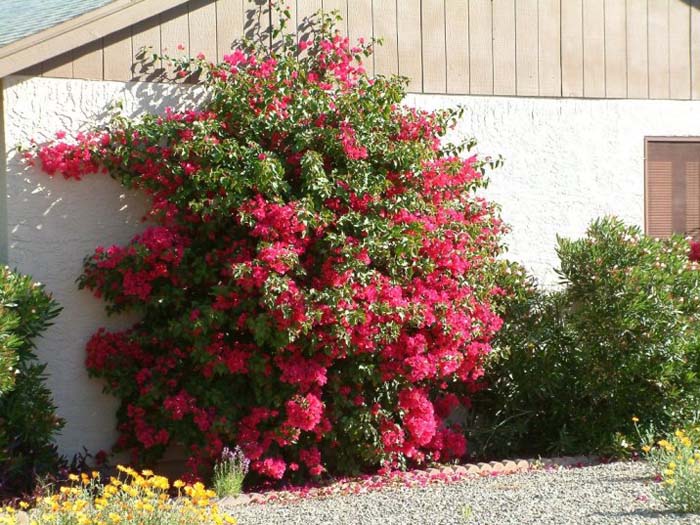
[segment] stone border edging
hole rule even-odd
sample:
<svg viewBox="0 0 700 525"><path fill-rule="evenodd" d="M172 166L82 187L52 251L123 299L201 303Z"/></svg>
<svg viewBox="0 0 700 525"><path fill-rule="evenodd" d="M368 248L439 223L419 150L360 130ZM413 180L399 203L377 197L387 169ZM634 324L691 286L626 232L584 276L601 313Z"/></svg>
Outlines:
<svg viewBox="0 0 700 525"><path fill-rule="evenodd" d="M249 504L261 504L277 502L292 502L310 498L320 498L343 495L361 494L394 486L420 487L435 483L450 483L472 478L505 475L537 470L553 470L561 468L576 468L595 465L603 462L602 458L595 456L564 456L559 457L525 460L521 459L459 465L447 465L403 472L393 472L386 475L379 475L340 479L326 486L305 486L285 490L247 493L232 497L225 497L218 501L220 505L227 508Z"/></svg>

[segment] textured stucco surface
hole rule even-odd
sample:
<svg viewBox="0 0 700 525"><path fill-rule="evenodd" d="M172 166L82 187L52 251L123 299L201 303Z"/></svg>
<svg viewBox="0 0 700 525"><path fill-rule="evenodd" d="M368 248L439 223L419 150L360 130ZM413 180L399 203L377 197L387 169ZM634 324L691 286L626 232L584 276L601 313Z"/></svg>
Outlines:
<svg viewBox="0 0 700 525"><path fill-rule="evenodd" d="M696 101L550 99L530 98L410 95L409 103L428 110L462 104L466 109L464 118L455 131L454 137L477 137L477 153L494 157L501 153L505 159L504 166L491 174L488 195L502 206L503 219L513 228L508 238L509 257L524 263L544 284L553 285L558 281L553 269L559 263L555 251L556 236L580 237L594 218L607 214L614 214L631 223L644 227L644 136L700 136L700 104Z"/></svg>
<svg viewBox="0 0 700 525"><path fill-rule="evenodd" d="M5 128L8 159L7 190L8 263L44 282L65 309L39 344L39 354L48 364L51 385L61 414L68 422L58 444L64 453L71 454L86 446L91 452L112 445L116 401L101 394L101 385L88 379L84 367L84 344L99 326L115 328L128 324L134 319L105 317L102 303L75 286L83 257L98 246L125 242L144 227L140 220L146 204L139 196L124 192L117 183L104 176L92 176L80 182L51 179L23 165L13 146L51 137L56 131L86 129L90 123L105 117L105 107L120 99L127 114L135 115L145 111L162 111L167 105L189 104L198 94L190 88L157 84L132 84L59 79L12 77L5 79ZM504 218L513 228L508 240L510 256L526 264L544 283L556 280L551 268L556 265L555 235L580 236L591 219L612 212L631 222L643 224L644 135L700 135L700 102L572 100L411 95L408 102L427 109L462 104L468 109L455 135L479 138L478 152L494 156L500 153L506 158L506 165L493 175L488 194L502 205Z"/></svg>
<svg viewBox="0 0 700 525"><path fill-rule="evenodd" d="M177 106L196 96L191 89L163 84L128 84L116 82L94 82L78 80L11 77L5 80L5 135L8 154L7 168L8 264L46 284L64 310L38 344L39 356L48 363L49 381L61 415L68 421L58 443L64 453L73 454L85 446L92 452L110 447L116 436L114 418L117 405L115 400L102 394L99 382L88 379L84 364L84 345L98 327L117 328L129 325L134 319L109 317L104 314L103 303L88 292L78 290L75 281L80 274L83 258L99 246L126 242L144 227L141 219L145 210L145 200L138 195L124 191L117 182L104 175L90 176L79 182L47 177L34 168L28 169L13 148L19 144L27 145L31 138L41 141L52 137L57 131L86 129L93 123L107 117L104 109L114 102L122 102L124 113L133 115L146 111L162 111L167 106Z"/></svg>

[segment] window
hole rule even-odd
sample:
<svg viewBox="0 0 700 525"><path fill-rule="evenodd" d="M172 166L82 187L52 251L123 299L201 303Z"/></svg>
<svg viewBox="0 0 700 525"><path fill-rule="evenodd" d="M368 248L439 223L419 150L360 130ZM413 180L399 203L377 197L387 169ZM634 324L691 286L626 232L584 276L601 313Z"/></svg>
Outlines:
<svg viewBox="0 0 700 525"><path fill-rule="evenodd" d="M665 237L675 233L690 235L700 240L700 138L647 138L646 145L645 221L646 233L655 237Z"/></svg>

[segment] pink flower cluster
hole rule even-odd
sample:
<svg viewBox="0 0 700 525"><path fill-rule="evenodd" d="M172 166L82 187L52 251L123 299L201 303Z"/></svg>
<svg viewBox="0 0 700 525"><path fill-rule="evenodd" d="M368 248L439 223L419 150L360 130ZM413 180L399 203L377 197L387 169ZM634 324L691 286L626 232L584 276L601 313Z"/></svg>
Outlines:
<svg viewBox="0 0 700 525"><path fill-rule="evenodd" d="M108 146L110 139L109 134L83 133L77 133L75 142L66 142L61 140L66 136L65 131L60 131L55 135L59 140L37 149L37 157L40 162L42 170L51 175L61 173L64 178L80 180L85 175L99 172L99 165L93 154L95 150ZM27 158L30 163L34 163L32 155L28 153Z"/></svg>
<svg viewBox="0 0 700 525"><path fill-rule="evenodd" d="M339 139L342 145L344 151L348 159L353 160L359 160L367 158L367 149L357 143L355 131L348 123L343 122L340 125Z"/></svg>
<svg viewBox="0 0 700 525"><path fill-rule="evenodd" d="M138 300L145 301L150 297L155 285L177 284L178 280L172 273L178 267L182 259L187 241L168 228L156 226L133 238L130 244L126 247L113 246L109 248L98 247L95 252L85 263L85 271L80 281L81 285L92 289L98 297L104 295L116 304L121 305Z"/></svg>

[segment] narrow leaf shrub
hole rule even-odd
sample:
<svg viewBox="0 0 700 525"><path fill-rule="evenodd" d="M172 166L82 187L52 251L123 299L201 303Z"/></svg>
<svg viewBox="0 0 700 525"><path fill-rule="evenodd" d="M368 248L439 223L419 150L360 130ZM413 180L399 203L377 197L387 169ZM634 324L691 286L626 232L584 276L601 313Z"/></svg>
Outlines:
<svg viewBox="0 0 700 525"><path fill-rule="evenodd" d="M36 158L45 172L75 179L104 170L127 187L144 191L151 199L150 226L125 246L100 247L86 259L80 285L105 299L109 312L137 311L143 320L122 333L99 330L88 344L87 368L120 400L118 449L132 451L135 461L153 461L172 443L187 447L191 471L210 469L225 446L240 445L257 477L276 479L314 476L462 457L467 449L462 427L450 414L467 404L482 372L482 361L501 322L493 305L503 226L496 207L475 193L486 184L483 164L475 156L459 157L468 144L448 145L442 139L461 111L426 112L404 107L406 79L367 76L360 60L372 50L362 43L355 47L333 30L333 17L326 17L309 41L289 36L275 50L249 45L235 50L216 66L201 57L178 64L184 72L197 70L208 99L202 106L135 119L117 118L109 126L69 141L59 140L36 149Z"/></svg>
<svg viewBox="0 0 700 525"><path fill-rule="evenodd" d="M19 317L5 307L0 312L0 397L6 394L14 388L16 381L16 376L19 372L17 365L19 361L18 349L21 344L21 339L14 333L19 323Z"/></svg>
<svg viewBox="0 0 700 525"><path fill-rule="evenodd" d="M49 325L50 320L57 316L61 308L44 290L42 286L32 282L30 278L14 272L5 267L0 270L0 367L0 381L4 387L0 394L0 497L8 496L31 490L36 476L52 472L60 462L52 439L64 424L56 415L51 394L45 385L45 365L37 362L34 352L34 341Z"/></svg>
<svg viewBox="0 0 700 525"><path fill-rule="evenodd" d="M698 264L688 259L688 242L679 236L660 241L643 235L637 227L624 225L620 220L608 217L592 222L584 239L558 239L562 288L551 292L530 288L510 304L502 331L498 335L486 375L488 387L473 400L477 414L473 432L484 454L613 452L616 448L616 434L634 435L633 416L642 415L646 424L661 432L692 418L700 403L700 272Z"/></svg>

